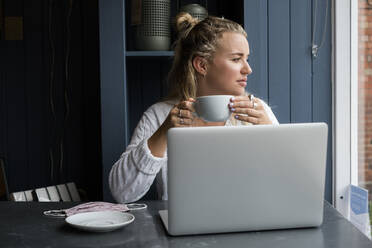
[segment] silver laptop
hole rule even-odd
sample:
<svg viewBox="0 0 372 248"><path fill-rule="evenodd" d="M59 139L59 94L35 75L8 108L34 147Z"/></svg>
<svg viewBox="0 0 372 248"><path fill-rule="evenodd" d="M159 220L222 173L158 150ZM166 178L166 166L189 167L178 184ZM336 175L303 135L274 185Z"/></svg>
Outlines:
<svg viewBox="0 0 372 248"><path fill-rule="evenodd" d="M173 128L168 131L168 210L159 211L162 220L167 230L170 235L182 235L260 230L307 227L320 226L323 220L323 203L325 179L328 124L322 123L305 123L303 124L293 124L229 127Z"/></svg>

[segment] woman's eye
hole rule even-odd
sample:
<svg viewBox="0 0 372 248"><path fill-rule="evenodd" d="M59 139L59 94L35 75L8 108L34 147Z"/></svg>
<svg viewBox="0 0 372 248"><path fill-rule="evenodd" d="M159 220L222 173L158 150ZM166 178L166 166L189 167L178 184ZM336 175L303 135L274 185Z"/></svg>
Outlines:
<svg viewBox="0 0 372 248"><path fill-rule="evenodd" d="M239 58L233 58L234 63L235 62L237 62L241 59Z"/></svg>

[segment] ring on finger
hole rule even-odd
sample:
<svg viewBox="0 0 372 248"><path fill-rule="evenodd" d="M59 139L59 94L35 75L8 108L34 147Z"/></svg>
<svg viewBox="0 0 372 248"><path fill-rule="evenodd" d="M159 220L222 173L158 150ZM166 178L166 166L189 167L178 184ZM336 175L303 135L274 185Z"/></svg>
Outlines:
<svg viewBox="0 0 372 248"><path fill-rule="evenodd" d="M184 124L184 119L182 118L180 118L180 124Z"/></svg>
<svg viewBox="0 0 372 248"><path fill-rule="evenodd" d="M253 102L255 98L253 94L252 93L249 97L250 101Z"/></svg>
<svg viewBox="0 0 372 248"><path fill-rule="evenodd" d="M257 103L255 101L253 104L253 108L256 109L257 105Z"/></svg>
<svg viewBox="0 0 372 248"><path fill-rule="evenodd" d="M181 117L182 117L182 112L181 114L182 109L179 109L179 111L178 116Z"/></svg>

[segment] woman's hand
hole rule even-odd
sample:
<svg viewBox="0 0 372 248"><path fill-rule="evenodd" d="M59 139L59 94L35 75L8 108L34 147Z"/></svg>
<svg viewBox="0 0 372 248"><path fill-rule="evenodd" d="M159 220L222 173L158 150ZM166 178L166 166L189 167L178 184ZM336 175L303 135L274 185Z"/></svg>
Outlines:
<svg viewBox="0 0 372 248"><path fill-rule="evenodd" d="M163 128L167 130L170 128L175 127L192 127L209 126L224 125L224 123L212 122L207 122L195 115L195 109L193 105L196 99L190 98L185 101L180 102L172 108L167 118L163 124Z"/></svg>
<svg viewBox="0 0 372 248"><path fill-rule="evenodd" d="M172 108L163 124L167 130L173 127L183 127L192 126L195 118L193 114L195 111L193 104L195 101L195 99L191 98L188 99L180 102Z"/></svg>
<svg viewBox="0 0 372 248"><path fill-rule="evenodd" d="M185 101L180 102L172 108L168 115L166 119L163 123L158 129L148 140L148 146L153 156L158 157L164 157L165 152L167 145L167 139L166 135L168 130L173 127L180 127L203 126L211 126L224 125L224 122L207 122L198 117L194 114L195 110L193 105L196 99L190 98Z"/></svg>
<svg viewBox="0 0 372 248"><path fill-rule="evenodd" d="M195 109L193 105L195 101L195 99L191 98L188 99L180 102L172 108L163 124L162 124L161 128L165 131L173 127L185 127L198 126L202 126L204 125L204 121L203 121L195 115L194 116Z"/></svg>
<svg viewBox="0 0 372 248"><path fill-rule="evenodd" d="M233 113L235 118L239 120L251 123L255 125L262 124L273 124L269 117L264 108L263 104L260 99L256 98L252 95L248 96L238 96L234 97L230 100L229 107Z"/></svg>

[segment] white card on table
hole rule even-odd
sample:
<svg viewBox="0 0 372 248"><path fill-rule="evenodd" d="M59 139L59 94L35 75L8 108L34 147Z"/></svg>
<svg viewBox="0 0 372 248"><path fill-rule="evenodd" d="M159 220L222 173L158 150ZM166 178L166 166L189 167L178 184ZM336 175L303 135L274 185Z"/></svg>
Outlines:
<svg viewBox="0 0 372 248"><path fill-rule="evenodd" d="M370 219L368 209L368 190L362 188L357 186L351 185L350 186L350 221L362 232L370 239L371 239L371 232Z"/></svg>

